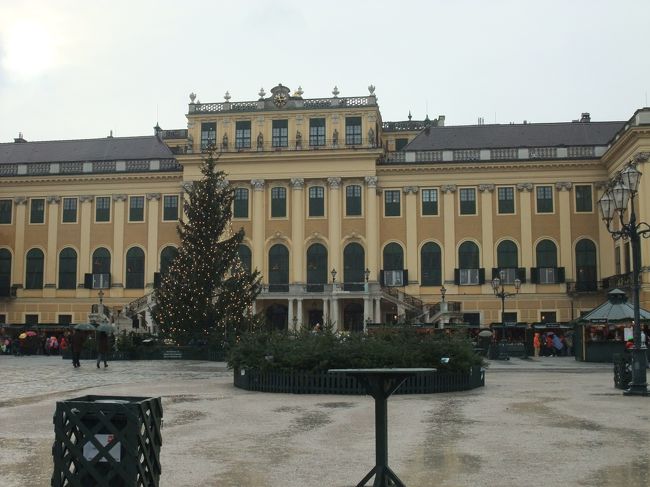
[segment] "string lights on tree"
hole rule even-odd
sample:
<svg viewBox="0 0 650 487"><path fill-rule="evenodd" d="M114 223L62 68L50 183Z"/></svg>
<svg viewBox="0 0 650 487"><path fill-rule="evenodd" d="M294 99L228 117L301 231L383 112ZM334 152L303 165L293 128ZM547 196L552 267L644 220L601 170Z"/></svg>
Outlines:
<svg viewBox="0 0 650 487"><path fill-rule="evenodd" d="M256 325L257 320L252 311L254 301L260 290L260 278L257 270L251 273L243 266L239 257L239 249L244 237L243 229L233 233L230 225L234 192L225 178L225 173L216 169L217 158L211 150L204 161L201 170L203 178L186 188L187 196L184 203L185 217L179 222L178 229L180 244L177 255L161 278L159 287L155 289L157 304L154 315L163 337L181 345L194 344L221 344L236 337L240 333Z"/></svg>

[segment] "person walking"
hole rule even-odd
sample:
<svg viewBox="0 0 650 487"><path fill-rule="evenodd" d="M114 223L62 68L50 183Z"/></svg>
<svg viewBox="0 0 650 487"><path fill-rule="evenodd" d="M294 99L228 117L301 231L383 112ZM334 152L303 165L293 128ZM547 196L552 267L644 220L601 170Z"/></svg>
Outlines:
<svg viewBox="0 0 650 487"><path fill-rule="evenodd" d="M81 330L74 330L72 337L71 343L72 353L72 359L73 367L77 368L80 367L80 357L83 346L85 340L85 336Z"/></svg>
<svg viewBox="0 0 650 487"><path fill-rule="evenodd" d="M98 333L97 342L97 360L96 364L97 368L100 368L100 362L103 361L105 369L108 366L107 361L107 355L109 350L109 346L108 333L102 331Z"/></svg>
<svg viewBox="0 0 650 487"><path fill-rule="evenodd" d="M541 333L537 332L534 335L533 341L534 353L534 357L539 357L540 355L541 343L540 338L540 334Z"/></svg>

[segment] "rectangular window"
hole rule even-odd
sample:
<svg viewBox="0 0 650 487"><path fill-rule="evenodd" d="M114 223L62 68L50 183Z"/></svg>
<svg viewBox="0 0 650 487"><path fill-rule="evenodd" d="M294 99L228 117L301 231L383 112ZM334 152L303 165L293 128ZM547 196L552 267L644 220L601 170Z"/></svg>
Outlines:
<svg viewBox="0 0 650 487"><path fill-rule="evenodd" d="M248 189L244 188L236 188L234 193L233 214L233 218L248 218L249 194Z"/></svg>
<svg viewBox="0 0 650 487"><path fill-rule="evenodd" d="M438 194L436 189L423 189L421 194L422 196L422 215L438 215Z"/></svg>
<svg viewBox="0 0 650 487"><path fill-rule="evenodd" d="M324 188L319 186L309 187L309 217L324 217Z"/></svg>
<svg viewBox="0 0 650 487"><path fill-rule="evenodd" d="M286 188L280 187L274 187L271 191L271 217L276 218L282 218L286 217Z"/></svg>
<svg viewBox="0 0 650 487"><path fill-rule="evenodd" d="M538 284L554 284L558 282L558 271L556 267L541 267L537 269L538 275Z"/></svg>
<svg viewBox="0 0 650 487"><path fill-rule="evenodd" d="M251 148L251 121L236 121L235 140L235 148L238 149Z"/></svg>
<svg viewBox="0 0 650 487"><path fill-rule="evenodd" d="M408 139L406 138L399 138L395 140L395 150L398 151L399 151L408 144Z"/></svg>
<svg viewBox="0 0 650 487"><path fill-rule="evenodd" d="M479 284L479 269L459 269L459 285L475 285Z"/></svg>
<svg viewBox="0 0 650 487"><path fill-rule="evenodd" d="M63 198L63 204L62 223L76 223L77 219L77 208L78 202L77 198Z"/></svg>
<svg viewBox="0 0 650 487"><path fill-rule="evenodd" d="M272 147L278 148L281 147L288 147L288 120L272 120Z"/></svg>
<svg viewBox="0 0 650 487"><path fill-rule="evenodd" d="M400 190L387 190L384 192L385 204L385 216L389 217L394 216L400 216Z"/></svg>
<svg viewBox="0 0 650 487"><path fill-rule="evenodd" d="M362 131L361 117L346 117L346 125L345 129L346 145L360 145L362 142L361 129Z"/></svg>
<svg viewBox="0 0 650 487"><path fill-rule="evenodd" d="M201 150L205 150L211 147L216 146L216 122L205 122L201 124Z"/></svg>
<svg viewBox="0 0 650 487"><path fill-rule="evenodd" d="M540 314L540 321L543 323L557 323L557 313L554 311L541 311Z"/></svg>
<svg viewBox="0 0 650 487"><path fill-rule="evenodd" d="M58 324L63 325L67 325L72 324L72 315L68 314L60 314L58 317Z"/></svg>
<svg viewBox="0 0 650 487"><path fill-rule="evenodd" d="M460 215L476 215L476 192L475 188L462 188L459 190L460 204Z"/></svg>
<svg viewBox="0 0 650 487"><path fill-rule="evenodd" d="M497 187L498 199L498 214L515 214L514 199L514 187Z"/></svg>
<svg viewBox="0 0 650 487"><path fill-rule="evenodd" d="M309 146L325 146L325 118L310 118L309 137Z"/></svg>
<svg viewBox="0 0 650 487"><path fill-rule="evenodd" d="M45 200L41 198L37 199L30 199L30 223L35 224L40 224L44 223L45 217Z"/></svg>
<svg viewBox="0 0 650 487"><path fill-rule="evenodd" d="M164 195L163 198L163 221L177 221L179 212L179 195Z"/></svg>
<svg viewBox="0 0 650 487"><path fill-rule="evenodd" d="M351 185L346 187L346 216L361 216L362 212L361 186L357 185Z"/></svg>
<svg viewBox="0 0 650 487"><path fill-rule="evenodd" d="M576 185L575 188L576 208L576 212L593 212L592 189L591 185Z"/></svg>
<svg viewBox="0 0 650 487"><path fill-rule="evenodd" d="M95 197L95 222L109 222L110 220L111 198L107 196L100 197Z"/></svg>
<svg viewBox="0 0 650 487"><path fill-rule="evenodd" d="M517 312L504 312L502 316L502 319L503 323L510 325L514 325L516 324L518 320L518 316Z"/></svg>
<svg viewBox="0 0 650 487"><path fill-rule="evenodd" d="M39 322L39 315L37 314L25 314L25 324L28 325L37 325Z"/></svg>
<svg viewBox="0 0 650 487"><path fill-rule="evenodd" d="M144 196L131 196L129 199L129 222L144 222Z"/></svg>
<svg viewBox="0 0 650 487"><path fill-rule="evenodd" d="M537 186L536 189L536 197L537 213L553 213L553 190L552 186Z"/></svg>
<svg viewBox="0 0 650 487"><path fill-rule="evenodd" d="M8 199L2 199L0 202L0 224L12 224L12 208L13 210L12 200Z"/></svg>

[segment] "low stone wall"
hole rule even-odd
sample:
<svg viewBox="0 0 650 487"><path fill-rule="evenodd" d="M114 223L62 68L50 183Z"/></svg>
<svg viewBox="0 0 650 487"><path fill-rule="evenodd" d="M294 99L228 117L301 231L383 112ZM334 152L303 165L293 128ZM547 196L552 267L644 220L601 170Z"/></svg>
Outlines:
<svg viewBox="0 0 650 487"><path fill-rule="evenodd" d="M355 378L336 373L295 371L288 372L276 371L263 371L247 369L234 369L234 385L239 388L252 391L282 393L309 394L344 394L349 395L366 394L365 388L359 384ZM466 373L435 372L419 373L405 381L394 394L421 394L458 391L474 389L485 385L485 370L479 366L474 366Z"/></svg>

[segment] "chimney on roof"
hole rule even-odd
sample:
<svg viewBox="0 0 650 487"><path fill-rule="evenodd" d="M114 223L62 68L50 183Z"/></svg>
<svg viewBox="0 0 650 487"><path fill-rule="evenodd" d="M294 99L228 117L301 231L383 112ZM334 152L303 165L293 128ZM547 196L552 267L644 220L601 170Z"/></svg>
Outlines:
<svg viewBox="0 0 650 487"><path fill-rule="evenodd" d="M590 113L588 112L583 112L581 115L580 122L585 123L589 123L590 121Z"/></svg>
<svg viewBox="0 0 650 487"><path fill-rule="evenodd" d="M155 127L154 128L154 135L158 138L162 140L162 134L163 130L161 128L158 123L157 123Z"/></svg>
<svg viewBox="0 0 650 487"><path fill-rule="evenodd" d="M113 130L110 130L110 132L108 138L113 138Z"/></svg>
<svg viewBox="0 0 650 487"><path fill-rule="evenodd" d="M25 143L28 141L23 138L23 133L21 132L19 132L19 134L17 138L14 138L14 142L17 143Z"/></svg>
<svg viewBox="0 0 650 487"><path fill-rule="evenodd" d="M445 125L445 115L439 115L437 121L438 119L438 123L437 126L442 127L446 126Z"/></svg>

